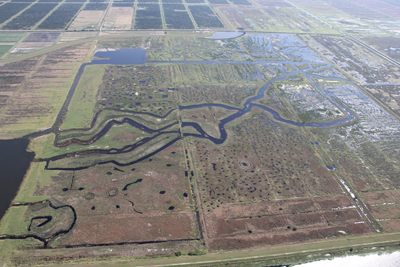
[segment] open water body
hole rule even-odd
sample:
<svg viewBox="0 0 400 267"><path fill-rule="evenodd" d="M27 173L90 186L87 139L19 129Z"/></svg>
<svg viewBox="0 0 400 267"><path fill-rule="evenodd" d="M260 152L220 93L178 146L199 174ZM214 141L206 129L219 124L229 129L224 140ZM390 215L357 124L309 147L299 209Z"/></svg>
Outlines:
<svg viewBox="0 0 400 267"><path fill-rule="evenodd" d="M34 157L34 153L28 152L26 150L29 143L29 139L23 138L22 139L6 140L0 140L0 218L2 218L6 211L9 207L13 198L15 197L20 185L27 170L30 164Z"/></svg>
<svg viewBox="0 0 400 267"><path fill-rule="evenodd" d="M365 255L358 255L342 257L327 260L323 260L302 264L292 266L294 267L321 267L319 266L328 267L338 267L336 266L345 267L400 267L400 252L394 252L392 253L380 253Z"/></svg>

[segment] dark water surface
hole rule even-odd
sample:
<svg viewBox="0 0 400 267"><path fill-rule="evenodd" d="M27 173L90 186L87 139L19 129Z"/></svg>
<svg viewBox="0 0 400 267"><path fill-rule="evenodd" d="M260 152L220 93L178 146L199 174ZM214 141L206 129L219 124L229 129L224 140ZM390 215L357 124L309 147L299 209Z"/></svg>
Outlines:
<svg viewBox="0 0 400 267"><path fill-rule="evenodd" d="M31 152L27 152L26 150L29 143L29 140L25 138L9 140L0 140L0 218L2 218L11 203L11 202L16 195L20 185L27 170L30 164L33 159L35 154Z"/></svg>

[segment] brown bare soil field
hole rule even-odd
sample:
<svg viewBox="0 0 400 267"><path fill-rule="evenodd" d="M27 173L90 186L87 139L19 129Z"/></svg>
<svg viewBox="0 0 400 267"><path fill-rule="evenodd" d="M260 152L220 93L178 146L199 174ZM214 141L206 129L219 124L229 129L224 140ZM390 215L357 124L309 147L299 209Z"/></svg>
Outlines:
<svg viewBox="0 0 400 267"><path fill-rule="evenodd" d="M364 202L371 205L398 202L400 199L400 192L397 191L399 190L385 190L385 191L365 192L361 193Z"/></svg>
<svg viewBox="0 0 400 267"><path fill-rule="evenodd" d="M51 46L54 43L52 42L22 42L18 44L10 53L14 54L27 53L34 51L42 48Z"/></svg>
<svg viewBox="0 0 400 267"><path fill-rule="evenodd" d="M73 245L102 244L116 244L140 242L165 241L176 240L184 240L193 239L193 232L196 231L195 215L192 213L170 211L171 214L126 215L117 215L79 216L76 225L71 232L63 244L69 246Z"/></svg>
<svg viewBox="0 0 400 267"><path fill-rule="evenodd" d="M371 231L364 221L351 200L343 194L333 175L320 162L317 156L319 152L318 147L309 145L310 140L306 132L273 122L264 115L254 114L229 127L228 139L223 146L210 146L209 141L192 140L191 145L199 177L197 181L207 236L211 250L232 249L291 243L350 234L363 234ZM201 120L207 120L207 116L199 111L187 116L196 116Z"/></svg>
<svg viewBox="0 0 400 267"><path fill-rule="evenodd" d="M103 15L104 11L96 10L82 10L73 21L70 25L68 29L69 30L81 30L86 28L91 29L98 29L100 21Z"/></svg>
<svg viewBox="0 0 400 267"><path fill-rule="evenodd" d="M49 265L57 263L64 263L74 258L86 261L94 261L98 260L100 254L107 254L107 258L120 260L125 258L130 261L132 258L155 257L164 257L173 256L176 251L181 251L185 252L199 248L199 243L191 241L167 241L160 243L111 245L104 247L95 247L95 254L92 247L76 247L47 249L32 249L16 251L12 260L14 264L18 266L29 265L37 265L44 264Z"/></svg>
<svg viewBox="0 0 400 267"><path fill-rule="evenodd" d="M237 28L242 28L246 30L251 29L242 17L239 15L237 10L235 9L229 8L219 7L219 9L223 15L229 18L231 23Z"/></svg>
<svg viewBox="0 0 400 267"><path fill-rule="evenodd" d="M61 32L32 32L22 41L25 42L53 42L59 37L60 33Z"/></svg>
<svg viewBox="0 0 400 267"><path fill-rule="evenodd" d="M106 29L111 28L109 29L120 30L131 29L132 20L134 12L134 11L132 7L111 7L105 19L104 24Z"/></svg>
<svg viewBox="0 0 400 267"><path fill-rule="evenodd" d="M3 107L0 117L0 136L3 138L11 138L51 126L69 90L79 65L85 58L92 44L88 43L80 45L69 47L41 56L13 63L5 64L0 67L0 73L8 77L0 79L2 90L12 97L7 101L7 105ZM35 44L41 44L36 41Z"/></svg>
<svg viewBox="0 0 400 267"><path fill-rule="evenodd" d="M389 219L380 221L379 220L379 224L385 229L385 231L394 233L395 232L399 232L400 230L400 219Z"/></svg>
<svg viewBox="0 0 400 267"><path fill-rule="evenodd" d="M181 143L178 142L152 157L134 165L124 166L117 166L111 163L74 171L63 171L53 178L53 185L45 187L38 188L35 194L51 196L61 202L74 205L77 217L76 226L54 246L77 246L91 244L112 244L177 240L198 240L200 235L196 215L189 206L190 202L188 183L185 173Z"/></svg>
<svg viewBox="0 0 400 267"><path fill-rule="evenodd" d="M53 42L41 42L38 41L34 42L22 42L17 45L17 48L43 48L52 45Z"/></svg>
<svg viewBox="0 0 400 267"><path fill-rule="evenodd" d="M249 232L245 235L241 235L230 237L223 237L210 240L209 247L211 251L225 250L244 249L258 247L272 246L282 244L287 244L298 243L327 238L333 238L343 236L339 231L344 231L348 236L353 234L357 235L369 233L370 231L365 224L351 224L344 227L339 226L335 227L326 227L319 229L308 229L293 231L287 228L286 232L277 233L255 234Z"/></svg>

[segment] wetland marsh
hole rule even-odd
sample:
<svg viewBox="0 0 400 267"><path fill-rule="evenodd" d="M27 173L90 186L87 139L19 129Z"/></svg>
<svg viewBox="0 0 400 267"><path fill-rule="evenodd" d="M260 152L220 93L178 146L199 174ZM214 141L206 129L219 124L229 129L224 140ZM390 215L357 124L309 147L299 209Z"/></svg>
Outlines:
<svg viewBox="0 0 400 267"><path fill-rule="evenodd" d="M247 263L243 251L251 251L256 256L278 253L278 262L266 255L268 264L304 261L317 250L343 254L376 246L394 246L399 239L398 189L400 185L400 125L397 106L398 66L366 45L302 9L307 3L253 0L169 3L92 3L72 6L67 16L77 13L70 25L62 19L58 27L85 29L81 32L8 34L0 32L15 43L0 67L2 92L0 99L0 137L8 140L0 141L2 172L21 179L2 178L10 206L0 224L0 259L10 265L49 264L125 260L166 257L166 261L186 261L189 256L199 261L209 258L218 265L218 254ZM183 28L178 19L181 12L192 31L182 32L168 29ZM35 22L40 30L55 18L49 15L44 21ZM129 21L134 29L157 29L150 32L129 32ZM213 35L199 26L221 30ZM33 49L18 61L25 48ZM15 25L7 20L0 28ZM116 33L121 24L127 33ZM99 34L85 33L87 27ZM267 29L279 29L274 33L262 31ZM290 247L293 254L283 256ZM29 43L41 41L34 48ZM236 31L223 31L234 26ZM378 42L372 38L363 38L371 42ZM5 183L14 182L14 189ZM121 21L114 18L122 13ZM343 6L335 5L344 13Z"/></svg>

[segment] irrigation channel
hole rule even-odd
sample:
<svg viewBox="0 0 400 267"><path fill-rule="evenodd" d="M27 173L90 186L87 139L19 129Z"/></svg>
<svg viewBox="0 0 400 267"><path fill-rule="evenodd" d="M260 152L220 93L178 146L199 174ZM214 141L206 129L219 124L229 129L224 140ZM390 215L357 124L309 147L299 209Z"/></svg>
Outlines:
<svg viewBox="0 0 400 267"><path fill-rule="evenodd" d="M127 118L121 122L114 120L110 121L101 131L90 140L84 141L74 139L57 146L66 146L73 143L84 145L91 144L107 133L114 124L128 123L135 127L147 132L157 134L151 137L145 138L138 143L118 149L97 149L65 154L50 158L37 160L46 162L46 169L67 170L78 170L91 167L87 166L76 168L48 168L49 162L81 154L117 154L130 152L159 136L171 133L179 133L179 137L172 140L157 150L134 161L124 164L113 160L97 163L100 164L113 163L119 166L131 165L149 158L173 144L184 136L190 136L208 139L216 144L221 144L226 140L227 136L225 125L249 112L253 107L257 107L270 113L276 121L299 127L329 127L342 125L353 121L357 118L352 112L338 102L328 94L315 82L313 78L320 79L348 81L339 77L324 77L307 73L311 71L317 71L323 68L329 67L333 65L325 62L299 62L289 61L273 49L270 41L267 47L283 60L271 61L219 61L215 60L209 61L164 61L147 63L166 64L265 64L271 63L288 64L295 69L288 73L284 73L279 77L271 80L261 87L256 95L246 100L243 109L222 104L215 104L211 103L177 107L181 110L205 107L220 107L230 110L236 110L237 112L219 122L220 138L215 138L206 134L199 124L192 122L181 122L182 127L194 127L200 134L186 133L181 134L180 130L174 131L162 131L178 123L174 123L158 130L152 130L141 124ZM29 134L20 139L0 141L0 169L2 174L0 181L0 189L5 189L8 194L0 194L1 198L0 215L2 217L14 197L30 163L35 155L26 151L30 139L51 133L59 134L59 128L63 121L77 86L86 66L99 64L120 65L146 64L146 50L134 48L109 51L102 51L96 52L92 61L81 65L76 76L65 101L52 127L45 130ZM265 106L253 103L263 97L265 92L273 82L285 79L289 76L298 74L302 73L317 89L323 95L339 107L346 116L346 118L329 122L313 123L300 123L284 119L275 111ZM24 239L30 237L43 241L46 247L49 240L32 235L19 236L3 235L0 239ZM139 114L146 114L158 119L163 117L145 112L129 112ZM297 68L299 64L307 64L309 68L303 69ZM72 224L69 230L58 232L49 239L66 232L73 228ZM91 128L95 124L99 111L94 117ZM170 110L163 118L167 116L174 110ZM1 163L5 162L13 162L9 165ZM28 203L25 205L31 205L36 203ZM7 157L7 161L2 160ZM74 224L76 219L75 215Z"/></svg>

